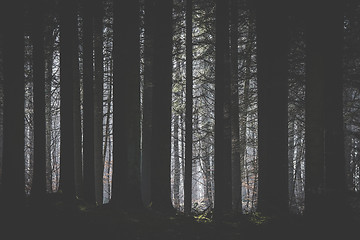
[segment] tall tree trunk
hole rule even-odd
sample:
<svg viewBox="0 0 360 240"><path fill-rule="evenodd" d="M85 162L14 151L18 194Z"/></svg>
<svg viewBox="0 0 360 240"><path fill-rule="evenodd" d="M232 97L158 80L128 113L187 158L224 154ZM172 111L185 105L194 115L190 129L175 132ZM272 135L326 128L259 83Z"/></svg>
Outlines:
<svg viewBox="0 0 360 240"><path fill-rule="evenodd" d="M137 209L142 207L140 181L140 64L140 48L139 41L140 21L139 14L140 8L139 1L129 0L128 1L114 2L114 47L113 51L114 65L114 157L113 202L115 205L120 204L124 207Z"/></svg>
<svg viewBox="0 0 360 240"><path fill-rule="evenodd" d="M184 191L184 209L185 213L190 213L192 205L192 170L193 134L192 135L193 129L192 123L193 113L193 71L192 34L192 0L187 0L186 3L186 97L185 130L185 142L185 168Z"/></svg>
<svg viewBox="0 0 360 240"><path fill-rule="evenodd" d="M95 203L95 174L94 161L95 163L94 154L94 92L93 51L93 13L94 9L92 0L88 2L84 3L83 20L83 87L84 91L83 118L83 143L84 165L84 199L90 203Z"/></svg>
<svg viewBox="0 0 360 240"><path fill-rule="evenodd" d="M174 145L173 149L174 153L174 178L173 191L174 207L177 209L181 208L180 207L180 170L181 172L180 165L179 145L179 115L175 113L174 120Z"/></svg>
<svg viewBox="0 0 360 240"><path fill-rule="evenodd" d="M224 213L231 211L232 207L231 166L231 142L230 119L230 66L229 43L229 0L218 0L216 3L216 52L215 75L215 207L214 209L215 217L220 221Z"/></svg>
<svg viewBox="0 0 360 240"><path fill-rule="evenodd" d="M144 35L144 75L143 98L143 111L142 134L142 151L141 174L142 197L144 205L147 206L151 203L151 153L152 131L152 123L153 115L152 110L153 82L153 50L154 18L155 14L151 13L154 11L153 1L149 0L145 0Z"/></svg>
<svg viewBox="0 0 360 240"><path fill-rule="evenodd" d="M73 69L74 83L73 102L74 110L73 108L74 120L74 168L75 180L74 178L75 184L76 196L83 198L83 167L82 136L81 101L81 85L80 80L79 57L79 53L78 48L79 44L78 33L78 29L77 26L74 33L76 37L75 42L75 46L73 54L74 62L74 71Z"/></svg>
<svg viewBox="0 0 360 240"><path fill-rule="evenodd" d="M231 43L231 109L230 107L231 115L231 147L232 179L232 209L236 212L242 212L242 200L241 191L242 187L241 182L241 160L240 158L241 154L239 123L239 80L238 73L239 75L238 66L239 65L238 58L238 22L239 0L231 0L231 7L230 5L231 13L231 33L230 37Z"/></svg>
<svg viewBox="0 0 360 240"><path fill-rule="evenodd" d="M3 153L3 121L4 101L4 95L3 97L4 91L4 85L3 66L3 38L1 34L0 39L0 187L1 185L2 173ZM0 25L0 31L2 31L2 25ZM2 20L1 17L0 20ZM1 192L1 187L0 190Z"/></svg>
<svg viewBox="0 0 360 240"><path fill-rule="evenodd" d="M111 166L111 158L112 160L111 153L111 145L110 126L111 105L112 97L112 82L110 79L109 86L109 94L106 102L107 102L106 122L105 125L105 140L103 148L103 155L104 171L107 170L106 177L107 181L106 183L107 187L108 187L106 191L108 195L108 199L110 202L111 194L111 180L110 182L111 176L111 172L110 174ZM106 157L107 153L109 154L107 159Z"/></svg>
<svg viewBox="0 0 360 240"><path fill-rule="evenodd" d="M277 0L277 1L267 2L257 1L257 8L256 28L257 36L257 58L258 80L258 143L259 165L259 190L258 209L265 214L273 215L286 214L288 211L288 107L288 68L287 64L288 40L288 23L285 1Z"/></svg>
<svg viewBox="0 0 360 240"><path fill-rule="evenodd" d="M60 111L61 116L60 117L61 138L60 147L60 184L59 188L63 193L66 205L70 207L75 199L74 163L74 138L73 131L74 133L73 100L74 72L74 55L76 38L77 16L77 9L76 2L72 1L61 1L60 4L60 96L61 100Z"/></svg>
<svg viewBox="0 0 360 240"><path fill-rule="evenodd" d="M96 204L103 204L103 182L104 166L102 153L103 141L103 81L104 77L103 66L103 16L104 12L102 0L96 0L94 8L95 9L94 18L94 40L95 62L95 71L94 94L94 157L95 161L94 165L95 171L95 188Z"/></svg>
<svg viewBox="0 0 360 240"><path fill-rule="evenodd" d="M45 30L45 107L46 129L46 177L47 191L52 192L52 172L51 163L52 159L51 154L52 149L51 145L52 111L51 103L52 95L51 91L52 85L52 79L53 75L52 71L53 65L53 57L55 37L54 32L55 25L54 18L51 14L46 20L47 26ZM48 8L50 9L50 5Z"/></svg>
<svg viewBox="0 0 360 240"><path fill-rule="evenodd" d="M46 192L46 135L45 112L45 67L44 44L44 12L43 5L41 0L36 0L31 9L32 23L32 34L31 34L33 45L33 79L34 89L33 87L34 95L34 148L34 167L31 195L38 204L43 198Z"/></svg>
<svg viewBox="0 0 360 240"><path fill-rule="evenodd" d="M12 211L12 214L21 209L25 194L24 164L24 20L24 5L23 1L5 1L0 4L1 28L3 39L3 71L4 83L3 136L3 142L2 189L1 199L5 201L1 204ZM18 21L9 21L9 19L15 19Z"/></svg>
<svg viewBox="0 0 360 240"><path fill-rule="evenodd" d="M336 205L344 206L345 176L344 139L343 132L342 97L342 56L343 34L343 5L342 1L327 2L328 1L321 1L311 5L311 10L309 16L306 35L307 39L306 80L306 133L305 138L306 146L306 177L305 192L306 196L305 203L306 213L309 215L316 215L321 216L331 210L331 214L340 214L341 210L333 207ZM318 12L322 10L324 14L319 19ZM323 11L323 5L326 5L326 11Z"/></svg>
<svg viewBox="0 0 360 240"><path fill-rule="evenodd" d="M250 13L248 31L248 43L246 47L245 70L244 82L242 102L241 106L240 131L240 137L239 141L240 149L240 164L245 167L246 175L244 179L246 179L246 187L249 186L249 173L247 165L248 165L248 161L246 160L247 144L247 136L248 110L250 102L249 99L249 91L250 86L249 82L251 78L251 68L252 62L253 44L254 40L253 23L253 14ZM246 209L249 209L250 189L247 187L247 205Z"/></svg>
<svg viewBox="0 0 360 240"><path fill-rule="evenodd" d="M152 13L154 16L154 36L153 44L154 49L153 64L153 108L151 162L151 194L152 208L161 211L173 211L171 200L170 170L171 154L171 126L172 68L172 13L173 1L165 0L155 0Z"/></svg>

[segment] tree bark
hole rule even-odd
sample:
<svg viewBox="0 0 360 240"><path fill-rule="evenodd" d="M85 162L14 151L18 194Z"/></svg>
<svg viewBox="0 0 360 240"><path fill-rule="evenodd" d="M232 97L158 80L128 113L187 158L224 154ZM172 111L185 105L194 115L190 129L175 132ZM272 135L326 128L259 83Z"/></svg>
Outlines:
<svg viewBox="0 0 360 240"><path fill-rule="evenodd" d="M45 104L45 72L44 39L44 11L42 1L38 0L34 2L34 3L31 9L32 23L32 32L31 34L33 46L33 83L34 119L34 161L33 178L31 191L31 195L34 199L35 202L39 203L43 198L46 192L46 137Z"/></svg>
<svg viewBox="0 0 360 240"><path fill-rule="evenodd" d="M229 0L218 0L216 3L216 44L215 81L215 203L214 214L216 219L221 220L224 214L231 211L232 207L232 196L231 173L231 142L230 119L230 72L229 37Z"/></svg>
<svg viewBox="0 0 360 240"><path fill-rule="evenodd" d="M176 114L174 117L174 144L173 148L174 154L174 178L173 191L174 207L179 210L180 206L180 164L179 145L179 115Z"/></svg>
<svg viewBox="0 0 360 240"><path fill-rule="evenodd" d="M113 51L114 65L114 165L114 176L115 184L113 187L114 205L119 204L123 207L137 209L142 208L140 180L140 87L140 48L139 41L140 21L139 14L140 10L139 1L129 0L120 3L114 2L114 47Z"/></svg>
<svg viewBox="0 0 360 240"><path fill-rule="evenodd" d="M83 97L83 143L84 165L84 199L90 203L95 204L96 201L95 196L95 169L94 162L95 164L94 151L94 87L94 74L93 67L94 69L93 44L93 21L94 13L93 0L88 2L84 3L83 20L83 92L84 90Z"/></svg>
<svg viewBox="0 0 360 240"><path fill-rule="evenodd" d="M4 85L3 134L3 152L2 175L2 192L1 197L4 201L1 205L12 210L11 214L15 214L21 207L24 201L25 194L24 164L24 21L24 5L23 1L8 1L0 3L1 15L1 30L3 34L3 71ZM9 22L9 18L18 20Z"/></svg>
<svg viewBox="0 0 360 240"><path fill-rule="evenodd" d="M145 0L144 33L144 75L143 98L143 110L142 133L142 150L141 173L142 198L145 206L149 206L151 199L151 150L153 119L152 107L153 85L153 56L154 52L153 46L154 22L154 18L155 14L151 13L154 11L153 1L149 0Z"/></svg>
<svg viewBox="0 0 360 240"><path fill-rule="evenodd" d="M185 142L185 168L184 191L184 209L185 213L190 213L192 205L192 170L193 134L192 135L193 129L192 123L193 113L193 69L192 30L192 0L187 0L186 3L186 98L185 129Z"/></svg>
<svg viewBox="0 0 360 240"><path fill-rule="evenodd" d="M60 96L61 100L60 111L61 116L60 117L61 138L60 147L60 184L59 189L62 191L66 205L71 207L75 199L74 163L74 134L73 136L74 129L73 102L74 70L74 57L76 37L77 18L76 3L72 1L61 1L60 4Z"/></svg>
<svg viewBox="0 0 360 240"><path fill-rule="evenodd" d="M288 211L288 112L288 66L287 62L288 42L288 22L285 1L280 0L264 3L261 1L257 1L257 16L256 20L257 44L258 93L258 138L259 172L258 209L265 214L273 215L286 214Z"/></svg>
<svg viewBox="0 0 360 240"><path fill-rule="evenodd" d="M95 11L94 16L94 40L95 62L95 71L94 94L94 156L95 164L94 162L95 176L95 200L98 205L103 203L103 182L104 166L102 153L103 143L103 80L104 80L103 63L103 10L104 12L102 0L96 0L94 8Z"/></svg>
<svg viewBox="0 0 360 240"><path fill-rule="evenodd" d="M305 137L306 147L306 159L305 210L308 215L314 215L321 216L330 212L335 215L339 214L342 210L332 207L339 204L343 207L345 203L344 198L346 186L345 181L345 166L342 105L342 56L343 34L343 3L340 1L329 2L321 1L311 5L306 32L307 49L306 70L306 104L305 108L306 116L306 133ZM325 4L327 7L320 19L317 13L322 10Z"/></svg>
<svg viewBox="0 0 360 240"><path fill-rule="evenodd" d="M239 122L239 78L238 76L239 72L238 65L239 67L238 56L238 22L239 0L231 0L231 7L230 5L231 13L231 33L230 37L231 43L231 109L231 154L232 176L232 208L236 213L241 213L242 209L242 199L241 192L242 188L241 179L241 158L240 160L241 152Z"/></svg>
<svg viewBox="0 0 360 240"><path fill-rule="evenodd" d="M151 160L151 194L152 208L156 210L164 212L173 211L171 200L170 169L171 155L171 116L172 84L172 13L173 1L165 0L154 0L154 11L151 13L154 14L154 38L153 73L153 107L152 105L153 114Z"/></svg>

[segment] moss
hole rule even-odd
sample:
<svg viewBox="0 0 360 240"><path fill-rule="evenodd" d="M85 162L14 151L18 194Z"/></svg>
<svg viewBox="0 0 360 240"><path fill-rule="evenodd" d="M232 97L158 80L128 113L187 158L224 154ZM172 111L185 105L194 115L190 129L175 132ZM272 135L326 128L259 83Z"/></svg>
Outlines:
<svg viewBox="0 0 360 240"><path fill-rule="evenodd" d="M268 217L264 215L260 212L255 212L251 214L249 219L251 223L252 223L259 226L259 225L263 225L268 223L270 221L270 217Z"/></svg>

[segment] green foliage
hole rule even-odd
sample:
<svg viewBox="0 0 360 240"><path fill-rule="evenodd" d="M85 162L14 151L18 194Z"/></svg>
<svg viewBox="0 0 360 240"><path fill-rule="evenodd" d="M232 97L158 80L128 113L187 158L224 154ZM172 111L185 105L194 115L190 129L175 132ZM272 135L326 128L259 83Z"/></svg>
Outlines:
<svg viewBox="0 0 360 240"><path fill-rule="evenodd" d="M202 213L204 214L194 216L194 220L195 218L196 222L203 223L211 223L212 221L208 216L208 214L206 213Z"/></svg>

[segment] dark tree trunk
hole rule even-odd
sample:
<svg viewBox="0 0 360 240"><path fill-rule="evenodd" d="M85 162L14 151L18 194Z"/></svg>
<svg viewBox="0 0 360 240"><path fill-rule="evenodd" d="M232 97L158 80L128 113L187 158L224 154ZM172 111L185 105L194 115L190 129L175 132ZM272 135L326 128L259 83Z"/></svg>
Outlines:
<svg viewBox="0 0 360 240"><path fill-rule="evenodd" d="M241 183L241 162L240 155L241 147L240 142L239 119L239 80L238 73L239 75L238 66L239 65L238 58L238 22L239 0L231 0L231 20L231 34L230 38L231 42L231 143L231 147L232 177L232 207L235 212L240 212L240 214L242 210Z"/></svg>
<svg viewBox="0 0 360 240"><path fill-rule="evenodd" d="M257 58L258 80L258 143L259 165L259 188L258 209L265 214L273 215L286 214L288 210L288 114L288 107L287 103L288 95L288 66L287 62L288 42L288 23L285 1L277 0L277 1L267 2L257 1L257 8L256 28L257 36Z"/></svg>
<svg viewBox="0 0 360 240"><path fill-rule="evenodd" d="M230 117L230 66L229 33L229 0L218 0L216 3L216 47L215 80L215 206L214 211L216 219L220 220L224 214L232 210L232 197L231 174L231 140Z"/></svg>
<svg viewBox="0 0 360 240"><path fill-rule="evenodd" d="M102 0L96 0L94 8L95 9L94 16L94 37L95 71L94 94L94 157L95 161L94 165L95 171L95 188L96 204L103 204L103 181L104 165L102 153L103 143L103 81L104 77L103 66L103 16L104 12Z"/></svg>
<svg viewBox="0 0 360 240"><path fill-rule="evenodd" d="M93 0L84 3L83 20L83 87L84 91L83 116L83 143L84 165L84 199L90 203L95 203L95 174L94 161L95 163L94 154L94 91L93 52Z"/></svg>
<svg viewBox="0 0 360 240"><path fill-rule="evenodd" d="M42 0L38 0L33 3L31 11L32 21L31 35L33 46L33 74L34 94L33 98L34 104L34 168L31 194L34 200L38 202L42 200L46 192L46 141L45 96L45 66L44 43L44 12Z"/></svg>
<svg viewBox="0 0 360 240"><path fill-rule="evenodd" d="M172 211L170 177L171 147L171 121L172 79L172 12L173 2L168 0L155 0L152 13L154 16L154 36L153 44L154 49L153 62L153 114L151 160L151 194L152 208L161 211Z"/></svg>
<svg viewBox="0 0 360 240"><path fill-rule="evenodd" d="M330 212L333 214L339 213L343 210L333 206L344 206L344 192L346 188L345 181L345 164L344 147L342 101L342 57L343 35L343 3L340 1L329 2L325 1L321 1L311 5L311 9L307 23L306 36L307 45L306 74L306 133L305 137L306 147L306 159L305 210L308 215L322 215ZM317 16L319 11L323 12L321 17ZM322 8L326 4L326 11Z"/></svg>
<svg viewBox="0 0 360 240"><path fill-rule="evenodd" d="M113 197L114 204L120 204L125 207L137 209L142 207L140 181L140 64L140 48L139 41L140 21L139 14L140 8L139 1L129 0L128 1L114 2L114 48L113 52L114 64L114 173L115 186L113 185Z"/></svg>
<svg viewBox="0 0 360 240"><path fill-rule="evenodd" d="M74 136L73 97L74 75L74 56L76 39L77 15L77 7L75 1L61 1L60 4L60 95L61 101L60 112L61 116L60 121L61 134L60 151L60 184L59 188L63 193L66 204L70 207L75 199L74 163Z"/></svg>
<svg viewBox="0 0 360 240"><path fill-rule="evenodd" d="M24 157L24 20L24 8L23 1L5 1L0 4L1 28L3 39L3 47L2 51L3 57L4 98L3 121L3 148L2 179L2 189L1 197L3 201L3 206L15 212L11 212L12 215L18 210L20 210L25 196ZM16 19L16 21L9 21L9 19Z"/></svg>
<svg viewBox="0 0 360 240"><path fill-rule="evenodd" d="M192 169L193 133L192 119L193 117L193 70L192 33L192 0L187 0L186 3L186 97L185 130L185 142L185 168L184 191L184 209L185 213L190 213L192 205Z"/></svg>
<svg viewBox="0 0 360 240"><path fill-rule="evenodd" d="M143 98L143 111L142 134L142 150L141 175L142 197L144 205L147 206L150 204L151 198L151 153L152 131L152 110L153 82L153 44L154 14L152 13L154 10L153 1L149 0L145 0L144 35L144 75Z"/></svg>

